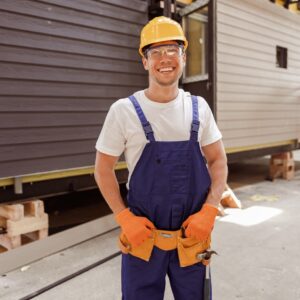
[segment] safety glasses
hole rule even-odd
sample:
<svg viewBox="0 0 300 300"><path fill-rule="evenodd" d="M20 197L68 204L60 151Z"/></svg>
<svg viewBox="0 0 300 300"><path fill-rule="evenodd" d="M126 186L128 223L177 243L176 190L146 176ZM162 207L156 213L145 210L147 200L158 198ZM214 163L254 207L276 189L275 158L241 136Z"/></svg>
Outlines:
<svg viewBox="0 0 300 300"><path fill-rule="evenodd" d="M183 48L181 45L171 44L164 44L166 45L161 45L149 48L148 50L147 48L146 54L148 58L156 59L160 59L165 53L167 57L174 58L181 56L183 52Z"/></svg>

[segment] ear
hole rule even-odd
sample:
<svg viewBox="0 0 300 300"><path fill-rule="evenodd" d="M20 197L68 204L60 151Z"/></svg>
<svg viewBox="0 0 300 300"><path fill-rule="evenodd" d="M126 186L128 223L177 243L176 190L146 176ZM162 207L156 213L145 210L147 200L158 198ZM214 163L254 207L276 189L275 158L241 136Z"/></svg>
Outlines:
<svg viewBox="0 0 300 300"><path fill-rule="evenodd" d="M149 69L148 60L144 57L142 57L142 62L145 70L148 70Z"/></svg>

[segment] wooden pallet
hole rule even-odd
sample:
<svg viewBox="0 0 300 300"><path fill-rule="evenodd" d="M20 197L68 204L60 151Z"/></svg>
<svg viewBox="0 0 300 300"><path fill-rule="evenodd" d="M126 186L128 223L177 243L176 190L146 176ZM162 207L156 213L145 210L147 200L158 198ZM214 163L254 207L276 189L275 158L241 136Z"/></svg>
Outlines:
<svg viewBox="0 0 300 300"><path fill-rule="evenodd" d="M43 201L39 200L33 200L21 204L3 205L0 206L0 226L6 232L1 234L0 235L0 245L8 250L13 249L22 245L26 239L35 240L39 240L44 238L48 236L48 229L49 225L48 216L44 211L44 205Z"/></svg>
<svg viewBox="0 0 300 300"><path fill-rule="evenodd" d="M269 176L271 180L274 180L275 178L282 177L285 179L290 180L294 177L295 171L295 163L293 159L293 156L292 152L283 152L285 153L274 154L271 156L269 170Z"/></svg>
<svg viewBox="0 0 300 300"><path fill-rule="evenodd" d="M226 214L224 208L237 208L241 209L242 207L240 200L238 199L231 188L227 185L226 184L225 190L222 195L221 201L219 207L219 216L223 216Z"/></svg>

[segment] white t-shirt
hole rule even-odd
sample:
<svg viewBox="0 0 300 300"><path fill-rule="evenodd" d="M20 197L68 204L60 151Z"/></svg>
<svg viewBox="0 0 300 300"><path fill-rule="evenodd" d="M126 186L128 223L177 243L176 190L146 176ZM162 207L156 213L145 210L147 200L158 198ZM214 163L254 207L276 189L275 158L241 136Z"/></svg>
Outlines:
<svg viewBox="0 0 300 300"><path fill-rule="evenodd" d="M132 103L127 97L119 100L112 104L107 115L96 145L96 149L102 153L114 156L119 156L124 152L129 172L128 182L147 142L149 142L146 137L140 121ZM167 103L160 103L149 100L145 95L143 90L139 91L134 94L153 130L155 141L180 141L189 140L192 121L192 107L191 94L179 88L178 96L173 100ZM199 117L200 125L198 139L201 146L205 146L215 142L222 138L222 136L217 126L212 113L207 103L202 97L198 97Z"/></svg>

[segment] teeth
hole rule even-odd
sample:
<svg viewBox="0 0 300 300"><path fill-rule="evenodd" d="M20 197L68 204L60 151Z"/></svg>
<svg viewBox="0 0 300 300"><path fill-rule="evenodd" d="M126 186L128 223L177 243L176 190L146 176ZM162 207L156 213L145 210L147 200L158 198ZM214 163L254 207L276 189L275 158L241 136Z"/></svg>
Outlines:
<svg viewBox="0 0 300 300"><path fill-rule="evenodd" d="M168 68L162 68L158 70L161 72L168 72L173 70L173 68L171 67L166 67Z"/></svg>

